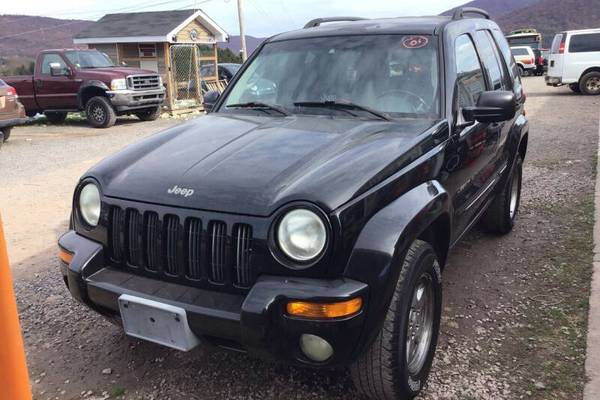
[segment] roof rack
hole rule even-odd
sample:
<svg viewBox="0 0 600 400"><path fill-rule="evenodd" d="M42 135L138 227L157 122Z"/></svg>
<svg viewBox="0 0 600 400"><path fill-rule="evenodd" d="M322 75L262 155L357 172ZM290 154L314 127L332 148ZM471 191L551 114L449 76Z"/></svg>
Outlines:
<svg viewBox="0 0 600 400"><path fill-rule="evenodd" d="M465 18L464 14L469 13L478 14L482 16L486 19L490 19L490 16L488 12L482 9L473 7L462 7L457 9L456 9L454 13L453 12L452 20L456 20Z"/></svg>
<svg viewBox="0 0 600 400"><path fill-rule="evenodd" d="M326 18L320 18L314 19L308 22L304 27L304 29L316 27L320 26L323 23L333 22L352 21L357 21L364 20L367 18L355 17L328 17Z"/></svg>

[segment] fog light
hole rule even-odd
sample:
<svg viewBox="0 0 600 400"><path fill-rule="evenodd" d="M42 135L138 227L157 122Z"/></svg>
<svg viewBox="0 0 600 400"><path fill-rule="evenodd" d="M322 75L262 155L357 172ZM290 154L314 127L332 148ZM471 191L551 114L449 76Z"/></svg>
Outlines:
<svg viewBox="0 0 600 400"><path fill-rule="evenodd" d="M329 359L333 354L333 349L331 345L324 339L318 336L310 334L302 334L300 338L300 347L303 353L310 359L317 362L323 362Z"/></svg>

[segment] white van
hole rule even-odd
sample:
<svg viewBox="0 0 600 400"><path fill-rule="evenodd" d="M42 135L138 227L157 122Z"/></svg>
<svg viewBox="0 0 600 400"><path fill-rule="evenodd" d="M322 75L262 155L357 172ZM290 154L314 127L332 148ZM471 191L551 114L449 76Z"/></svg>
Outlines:
<svg viewBox="0 0 600 400"><path fill-rule="evenodd" d="M600 29L590 29L586 30L568 31L557 34L554 38L551 49L547 75L545 78L547 85L553 86L568 85L573 91L591 95L600 95Z"/></svg>

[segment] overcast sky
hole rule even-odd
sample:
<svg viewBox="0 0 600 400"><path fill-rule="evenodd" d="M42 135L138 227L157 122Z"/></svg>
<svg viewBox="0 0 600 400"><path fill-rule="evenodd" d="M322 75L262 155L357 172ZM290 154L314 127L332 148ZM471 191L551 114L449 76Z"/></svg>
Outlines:
<svg viewBox="0 0 600 400"><path fill-rule="evenodd" d="M337 15L371 17L382 17L416 15L433 15L466 2L466 0L421 0L413 1L391 0L243 0L245 5L246 34L261 37L300 27L311 18ZM46 1L34 0L1 0L0 14L21 14L47 16L61 18L98 20L104 14L118 12L147 11L192 8L201 8L229 33L235 35L239 33L237 21L237 0L109 0L50 0Z"/></svg>

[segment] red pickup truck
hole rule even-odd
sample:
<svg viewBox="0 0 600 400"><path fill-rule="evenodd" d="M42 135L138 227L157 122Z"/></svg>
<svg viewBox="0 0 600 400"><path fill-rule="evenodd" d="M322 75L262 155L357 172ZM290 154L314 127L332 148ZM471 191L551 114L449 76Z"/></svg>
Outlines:
<svg viewBox="0 0 600 400"><path fill-rule="evenodd" d="M165 90L160 75L154 72L135 68L115 66L107 55L96 50L66 49L44 50L38 54L33 75L3 77L5 82L16 89L28 115L32 116L38 113L44 113L50 122L57 123L64 121L68 112L85 111L89 123L95 127L105 128L114 125L117 115L135 115L142 120L153 120L159 117L165 96Z"/></svg>

